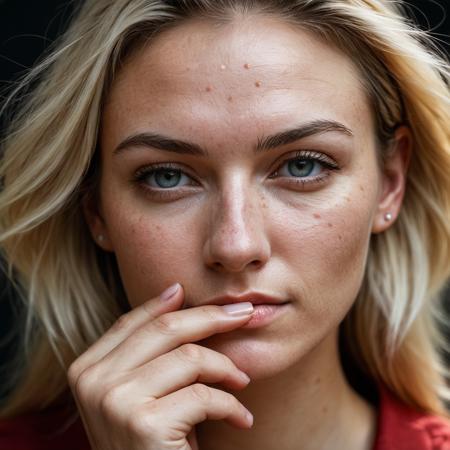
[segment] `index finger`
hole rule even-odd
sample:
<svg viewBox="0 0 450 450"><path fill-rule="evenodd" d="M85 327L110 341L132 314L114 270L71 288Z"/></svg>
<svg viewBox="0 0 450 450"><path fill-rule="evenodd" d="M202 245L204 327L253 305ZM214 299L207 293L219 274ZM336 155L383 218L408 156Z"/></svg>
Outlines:
<svg viewBox="0 0 450 450"><path fill-rule="evenodd" d="M179 283L175 283L165 290L159 295L134 308L130 311L120 316L112 326L83 354L72 365L71 370L80 373L85 369L101 359L116 347L136 330L146 323L153 320L166 312L174 311L180 308L183 302L184 296L183 286Z"/></svg>

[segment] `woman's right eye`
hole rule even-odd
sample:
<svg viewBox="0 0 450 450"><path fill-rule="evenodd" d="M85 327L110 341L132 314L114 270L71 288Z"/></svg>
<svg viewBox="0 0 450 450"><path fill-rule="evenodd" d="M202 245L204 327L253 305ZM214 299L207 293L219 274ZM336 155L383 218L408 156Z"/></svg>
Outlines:
<svg viewBox="0 0 450 450"><path fill-rule="evenodd" d="M152 198L167 199L179 196L184 192L180 192L180 188L188 186L198 186L198 184L188 175L177 166L167 163L165 164L154 164L140 168L135 174L133 180L144 192Z"/></svg>
<svg viewBox="0 0 450 450"><path fill-rule="evenodd" d="M152 186L156 188L170 188L181 187L177 185L183 178L184 175L182 171L178 169L164 168L159 168L157 169L149 170L146 172L141 174L140 181Z"/></svg>

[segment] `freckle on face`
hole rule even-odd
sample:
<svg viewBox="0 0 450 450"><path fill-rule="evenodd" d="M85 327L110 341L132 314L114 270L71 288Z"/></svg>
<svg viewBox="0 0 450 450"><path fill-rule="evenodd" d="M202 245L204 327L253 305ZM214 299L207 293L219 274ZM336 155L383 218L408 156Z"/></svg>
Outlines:
<svg viewBox="0 0 450 450"><path fill-rule="evenodd" d="M313 216L314 218L319 219L321 218L321 215L318 213L314 213Z"/></svg>

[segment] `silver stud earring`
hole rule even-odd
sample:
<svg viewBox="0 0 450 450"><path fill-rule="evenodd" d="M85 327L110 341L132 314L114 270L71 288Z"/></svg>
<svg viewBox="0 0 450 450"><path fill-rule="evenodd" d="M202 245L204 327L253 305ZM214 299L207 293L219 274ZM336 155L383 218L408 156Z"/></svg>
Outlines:
<svg viewBox="0 0 450 450"><path fill-rule="evenodd" d="M387 221L388 222L392 220L392 214L389 212L385 214L384 217L385 221Z"/></svg>
<svg viewBox="0 0 450 450"><path fill-rule="evenodd" d="M97 239L101 244L105 239L104 235L100 234L97 236Z"/></svg>

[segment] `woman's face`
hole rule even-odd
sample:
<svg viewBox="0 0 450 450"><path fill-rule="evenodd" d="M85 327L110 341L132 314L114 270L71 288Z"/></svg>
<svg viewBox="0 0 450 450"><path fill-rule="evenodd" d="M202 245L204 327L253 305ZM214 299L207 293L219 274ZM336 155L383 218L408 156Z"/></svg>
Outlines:
<svg viewBox="0 0 450 450"><path fill-rule="evenodd" d="M164 33L128 61L113 85L104 110L101 134L101 205L97 213L88 217L93 235L103 234L105 238L99 245L116 256L122 280L132 308L148 300L178 280L185 288L185 308L206 304L215 296L261 292L290 302L282 314L267 325L254 329L241 329L211 337L203 343L227 355L254 379L266 377L289 367L333 336L355 299L362 282L371 233L387 227L382 217L388 210L395 216L401 195L389 204L393 184L378 170L372 113L357 71L349 59L310 34L270 18L254 17L218 27L206 22L192 21Z"/></svg>

